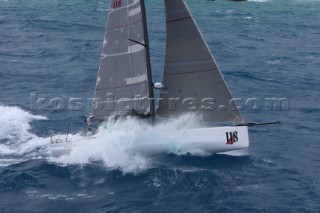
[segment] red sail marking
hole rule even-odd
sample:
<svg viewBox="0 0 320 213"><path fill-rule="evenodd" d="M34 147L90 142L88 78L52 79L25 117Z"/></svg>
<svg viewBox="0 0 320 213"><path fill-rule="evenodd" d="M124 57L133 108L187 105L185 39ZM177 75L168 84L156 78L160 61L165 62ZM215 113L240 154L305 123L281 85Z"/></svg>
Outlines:
<svg viewBox="0 0 320 213"><path fill-rule="evenodd" d="M121 7L122 3L122 1L120 0L115 0L113 4L113 8L115 9Z"/></svg>

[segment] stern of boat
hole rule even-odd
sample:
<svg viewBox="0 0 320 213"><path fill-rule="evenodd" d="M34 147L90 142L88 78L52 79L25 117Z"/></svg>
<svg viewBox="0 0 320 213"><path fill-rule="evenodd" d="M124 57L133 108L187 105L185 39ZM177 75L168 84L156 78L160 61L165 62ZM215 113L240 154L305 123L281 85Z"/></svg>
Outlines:
<svg viewBox="0 0 320 213"><path fill-rule="evenodd" d="M182 148L186 151L190 150L191 151L197 150L205 152L213 153L217 153L235 150L243 149L249 147L249 140L248 127L244 126L230 126L226 127L221 127L201 128L188 130L184 130L182 137L183 137L183 146Z"/></svg>

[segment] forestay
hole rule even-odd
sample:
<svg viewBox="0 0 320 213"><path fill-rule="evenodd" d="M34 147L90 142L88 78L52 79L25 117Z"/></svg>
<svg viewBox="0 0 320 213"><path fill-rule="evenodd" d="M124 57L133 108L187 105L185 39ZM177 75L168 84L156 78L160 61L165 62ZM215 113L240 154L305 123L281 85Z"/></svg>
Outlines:
<svg viewBox="0 0 320 213"><path fill-rule="evenodd" d="M202 35L188 9L185 3L181 0L165 0L165 4L167 25L167 35L166 58L163 83L164 87L161 91L158 112L159 115L165 117L176 116L183 113L196 111L201 115L204 121L215 122L223 122L227 121L240 122L243 120L241 115L237 108L235 103L232 99L231 94Z"/></svg>
<svg viewBox="0 0 320 213"><path fill-rule="evenodd" d="M111 115L125 115L133 112L142 115L149 115L152 107L150 103L149 97L152 97L151 78L148 78L149 72L147 63L149 62L147 56L147 36L144 30L145 21L144 2L139 0L111 0L103 47L101 56L101 60L96 85L94 99L91 114L91 118L102 120Z"/></svg>

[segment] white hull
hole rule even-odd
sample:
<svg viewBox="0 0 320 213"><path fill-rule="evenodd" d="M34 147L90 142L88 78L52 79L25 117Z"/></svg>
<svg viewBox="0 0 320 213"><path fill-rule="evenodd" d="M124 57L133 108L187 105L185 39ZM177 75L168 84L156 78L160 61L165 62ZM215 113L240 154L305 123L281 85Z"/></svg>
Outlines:
<svg viewBox="0 0 320 213"><path fill-rule="evenodd" d="M246 127L214 127L210 128L206 128L187 130L183 131L182 139L183 143L183 149L187 150L193 150L197 149L201 151L212 153L216 153L242 149L249 147L249 143L248 128ZM230 133L233 136L235 133L237 138L230 137ZM227 139L229 139L229 144L227 140Z"/></svg>
<svg viewBox="0 0 320 213"><path fill-rule="evenodd" d="M135 147L136 151L141 152L145 154L159 154L164 153L185 154L189 153L194 154L212 154L225 152L242 149L249 147L248 129L246 126L238 127L232 127L229 126L225 127L220 127L200 128L185 130L176 131L178 130L167 131L160 133L161 139L157 141L156 137L153 141L146 143L140 143ZM234 138L234 141L227 141L227 133L229 139L232 139L229 134L236 134L237 138Z"/></svg>
<svg viewBox="0 0 320 213"><path fill-rule="evenodd" d="M212 154L247 148L249 145L248 128L244 126L239 127L220 127L200 128L187 130L169 131L159 133L160 141L155 137L153 141L141 142L137 142L137 144L133 144L134 151L148 155L167 153L181 154L192 153L208 153ZM97 138L93 137L88 138L84 138L80 140L68 142L56 143L51 144L52 157L57 157L69 154L73 148L85 143L92 143Z"/></svg>

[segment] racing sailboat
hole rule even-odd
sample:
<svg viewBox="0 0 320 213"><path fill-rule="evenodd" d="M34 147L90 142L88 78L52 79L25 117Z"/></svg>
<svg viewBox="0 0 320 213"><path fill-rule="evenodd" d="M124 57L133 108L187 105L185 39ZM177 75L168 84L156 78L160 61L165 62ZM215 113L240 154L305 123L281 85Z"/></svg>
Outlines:
<svg viewBox="0 0 320 213"><path fill-rule="evenodd" d="M185 150L192 149L212 153L217 153L246 148L249 144L248 127L244 125L244 120L234 101L226 83L197 25L186 4L183 0L164 0L165 5L167 36L165 66L162 83L153 83L152 77L145 6L144 0L111 0L98 75L91 114L87 121L89 125L107 120L111 116L137 116L145 119L149 119L151 124L156 125L158 118L174 118L186 113L195 112L200 120L208 124L206 127L181 130L179 139ZM153 90L154 88L161 89L159 102L156 110ZM167 132L163 134L169 135L177 132Z"/></svg>
<svg viewBox="0 0 320 213"><path fill-rule="evenodd" d="M218 124L232 124L228 125L184 130L182 142L209 152L218 152L244 148L249 146L248 130L246 126L238 126L234 124L242 124L244 120L237 107L218 67L197 25L186 4L183 0L164 0L165 5L167 36L165 65L158 109L155 109L151 68L145 5L144 0L111 0L102 53L91 115L89 121L102 121L113 115L129 115L149 118L151 123L155 123L156 117L165 118L176 117L189 112L195 112L205 122Z"/></svg>

